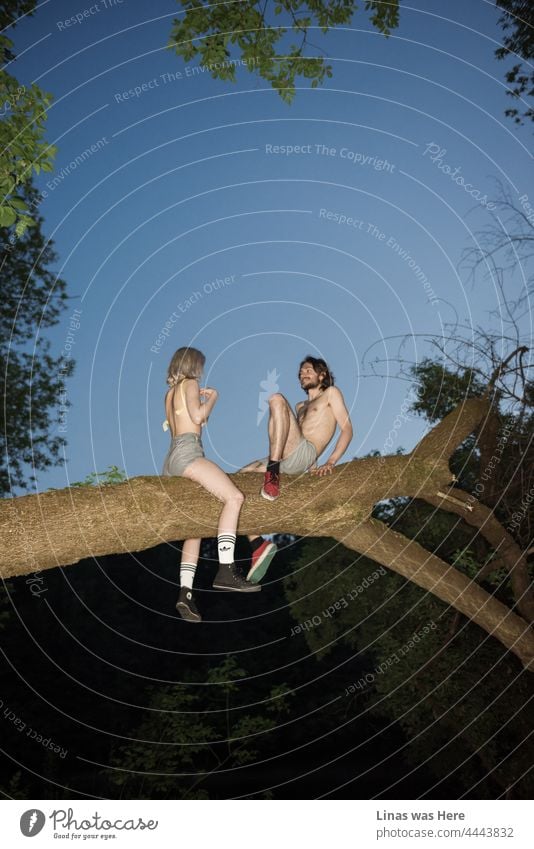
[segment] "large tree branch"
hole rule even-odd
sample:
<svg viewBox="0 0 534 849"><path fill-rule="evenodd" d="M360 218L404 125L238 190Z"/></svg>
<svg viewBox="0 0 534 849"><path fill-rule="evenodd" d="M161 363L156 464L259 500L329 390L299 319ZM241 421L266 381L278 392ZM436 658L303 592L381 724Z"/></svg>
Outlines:
<svg viewBox="0 0 534 849"><path fill-rule="evenodd" d="M534 637L523 620L458 571L418 545L370 518L375 503L401 495L431 501L452 482L448 458L487 415L491 404L485 399L472 399L463 403L426 435L410 455L358 460L339 467L327 478L283 476L282 496L273 503L266 503L259 494L260 474L238 473L231 477L246 496L238 530L242 534L278 531L303 536L332 536L411 579L471 618L496 637L530 668L534 657ZM70 488L0 502L0 575L5 578L78 562L82 558L149 549L162 542L193 537L215 536L221 504L200 486L182 477L139 477L115 486Z"/></svg>
<svg viewBox="0 0 534 849"><path fill-rule="evenodd" d="M181 477L139 477L115 486L69 488L0 502L0 576L5 578L74 563L86 557L144 550L166 541L216 535L220 504L199 485ZM269 505L259 495L258 476L246 472L231 476L246 496L238 530L241 534L277 531L300 535L331 536L340 528L367 518L378 501L399 496L425 497L443 489L452 481L447 459L487 415L490 405L487 400L478 398L465 401L427 434L410 455L363 459L340 466L326 481L308 476L284 481L283 496Z"/></svg>
<svg viewBox="0 0 534 849"><path fill-rule="evenodd" d="M534 622L534 599L526 557L511 535L498 520L492 510L461 489L455 487L438 494L421 496L426 501L434 506L462 517L465 522L479 530L481 534L498 553L500 561L510 574L511 586L518 610L530 623Z"/></svg>
<svg viewBox="0 0 534 849"><path fill-rule="evenodd" d="M182 477L137 477L119 485L69 488L0 502L0 576L6 578L77 562L86 557L144 550L166 541L216 535L220 503L202 487ZM332 536L337 529L367 518L378 501L400 495L416 496L422 492L434 493L448 485L452 476L444 459L411 460L407 457L396 456L358 460L339 466L329 478L322 479L307 475L299 479L283 475L282 497L269 504L260 495L260 475L248 473L233 474L232 479L246 496L238 529L240 534L279 532L307 536Z"/></svg>
<svg viewBox="0 0 534 849"><path fill-rule="evenodd" d="M485 422L491 410L491 404L488 398L471 398L463 402L453 410L440 422L425 435L416 446L408 457L420 459L433 457L449 459L453 452L481 423Z"/></svg>
<svg viewBox="0 0 534 849"><path fill-rule="evenodd" d="M497 639L520 659L525 667L534 672L534 633L526 622L465 575L425 549L417 543L390 529L381 521L369 519L346 533L336 534L336 539L344 545L367 556L402 575L422 588L427 590L465 615Z"/></svg>

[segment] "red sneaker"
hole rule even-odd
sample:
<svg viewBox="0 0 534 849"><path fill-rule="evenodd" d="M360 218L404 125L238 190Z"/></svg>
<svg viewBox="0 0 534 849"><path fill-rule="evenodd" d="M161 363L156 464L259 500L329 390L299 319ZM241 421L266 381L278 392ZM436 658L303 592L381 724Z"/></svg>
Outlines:
<svg viewBox="0 0 534 849"><path fill-rule="evenodd" d="M280 495L280 477L276 472L266 471L265 474L264 484L261 490L261 495L268 500L273 501Z"/></svg>
<svg viewBox="0 0 534 849"><path fill-rule="evenodd" d="M247 575L246 580L254 584L258 583L265 575L270 564L277 551L277 545L265 539L264 541L257 549L253 551L251 559L251 566Z"/></svg>

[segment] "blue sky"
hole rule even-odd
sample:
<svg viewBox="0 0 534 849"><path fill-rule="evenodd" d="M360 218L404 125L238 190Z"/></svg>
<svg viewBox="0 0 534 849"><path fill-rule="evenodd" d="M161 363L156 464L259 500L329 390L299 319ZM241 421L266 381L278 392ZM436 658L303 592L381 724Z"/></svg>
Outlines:
<svg viewBox="0 0 534 849"><path fill-rule="evenodd" d="M116 463L130 476L159 473L170 437L161 429L166 368L174 349L191 343L207 356L206 382L221 393L203 440L207 454L229 472L266 452L266 417L257 423L263 380L295 403L303 397L296 376L299 361L308 353L328 359L351 410L355 434L344 460L384 447L410 386L396 377L399 340L408 337L401 356L415 362L432 352L428 339L446 334L445 325L453 320L499 330L499 320L487 317L499 304L492 280L480 277L474 286L459 265L461 256L492 217L485 204L494 197L496 177L516 196L529 192L531 128L518 128L505 116L504 64L492 55L502 35L493 1L423 0L401 6L401 25L388 40L375 31L360 8L351 27L314 38L328 52L335 74L323 87L311 91L304 82L290 107L261 79L239 67L236 84L215 81L164 49L179 4L161 1L88 4L50 0L18 25L13 37L19 55L13 72L24 82L34 81L56 97L48 118L47 139L59 147L54 173L38 178L46 233L55 241L58 274L67 281L73 304L51 336L56 356L69 344L78 365L66 388L71 405L63 427L68 443L66 466L38 474L38 489L65 485ZM394 432L394 444L410 449L425 430L424 421L414 418ZM507 279L510 295L520 291L520 278ZM65 20L86 11L83 21L66 27ZM79 327L72 329L68 318L78 309ZM473 195L451 177L462 174ZM175 313L166 338L160 334Z"/></svg>

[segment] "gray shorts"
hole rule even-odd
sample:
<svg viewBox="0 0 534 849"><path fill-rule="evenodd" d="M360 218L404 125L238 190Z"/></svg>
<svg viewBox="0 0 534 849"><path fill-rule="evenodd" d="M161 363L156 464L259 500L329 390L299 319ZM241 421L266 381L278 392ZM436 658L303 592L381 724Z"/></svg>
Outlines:
<svg viewBox="0 0 534 849"><path fill-rule="evenodd" d="M168 452L165 458L162 473L165 476L178 476L183 475L184 471L194 460L205 456L200 435L192 432L186 432L186 433L178 435L173 438Z"/></svg>
<svg viewBox="0 0 534 849"><path fill-rule="evenodd" d="M280 461L280 472L290 474L297 474L305 472L314 464L317 458L317 453L314 445L309 441L303 437L297 448L286 457ZM267 465L269 458L267 457L260 461Z"/></svg>

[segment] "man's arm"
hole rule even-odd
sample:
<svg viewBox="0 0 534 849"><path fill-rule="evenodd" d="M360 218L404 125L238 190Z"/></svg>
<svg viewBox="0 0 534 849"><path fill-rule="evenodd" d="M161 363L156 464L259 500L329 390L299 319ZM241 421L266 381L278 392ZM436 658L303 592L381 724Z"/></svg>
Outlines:
<svg viewBox="0 0 534 849"><path fill-rule="evenodd" d="M329 391L330 395L329 400L329 404L333 412L337 424L340 430L340 433L329 459L324 465L316 469L311 472L320 476L331 473L335 465L345 452L353 437L353 429L349 414L345 404L342 392L336 387L330 387Z"/></svg>

